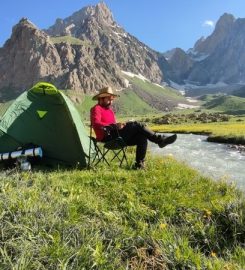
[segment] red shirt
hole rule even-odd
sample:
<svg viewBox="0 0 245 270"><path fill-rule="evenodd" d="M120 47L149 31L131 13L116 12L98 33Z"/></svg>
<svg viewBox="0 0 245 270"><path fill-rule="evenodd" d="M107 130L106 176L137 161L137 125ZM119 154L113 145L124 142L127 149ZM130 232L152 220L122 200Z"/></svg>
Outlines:
<svg viewBox="0 0 245 270"><path fill-rule="evenodd" d="M103 140L104 136L104 132L103 127L111 124L115 124L116 122L115 115L113 111L110 107L108 108L103 107L98 104L95 105L95 106L91 108L91 124L94 130L96 135L96 139L99 141Z"/></svg>

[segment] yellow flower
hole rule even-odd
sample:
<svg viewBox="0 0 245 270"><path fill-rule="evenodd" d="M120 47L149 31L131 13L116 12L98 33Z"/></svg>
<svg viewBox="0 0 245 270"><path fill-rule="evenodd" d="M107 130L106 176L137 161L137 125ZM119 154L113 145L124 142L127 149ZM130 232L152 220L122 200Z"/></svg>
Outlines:
<svg viewBox="0 0 245 270"><path fill-rule="evenodd" d="M224 270L231 270L232 268L230 264L225 264L224 266Z"/></svg>
<svg viewBox="0 0 245 270"><path fill-rule="evenodd" d="M209 218L211 217L212 213L210 210L206 209L204 209L204 217Z"/></svg>
<svg viewBox="0 0 245 270"><path fill-rule="evenodd" d="M211 257L217 257L217 255L213 250L211 253Z"/></svg>
<svg viewBox="0 0 245 270"><path fill-rule="evenodd" d="M162 223L159 225L160 229L164 229L168 226L167 225L166 223Z"/></svg>

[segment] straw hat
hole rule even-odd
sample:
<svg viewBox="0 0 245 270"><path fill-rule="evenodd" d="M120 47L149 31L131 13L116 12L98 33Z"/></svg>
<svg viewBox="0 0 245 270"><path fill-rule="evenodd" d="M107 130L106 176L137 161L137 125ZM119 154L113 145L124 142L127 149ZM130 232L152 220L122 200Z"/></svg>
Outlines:
<svg viewBox="0 0 245 270"><path fill-rule="evenodd" d="M92 99L94 100L98 100L100 98L111 96L115 97L119 97L120 96L115 94L110 86L106 87L105 87L99 90L99 93L95 95Z"/></svg>

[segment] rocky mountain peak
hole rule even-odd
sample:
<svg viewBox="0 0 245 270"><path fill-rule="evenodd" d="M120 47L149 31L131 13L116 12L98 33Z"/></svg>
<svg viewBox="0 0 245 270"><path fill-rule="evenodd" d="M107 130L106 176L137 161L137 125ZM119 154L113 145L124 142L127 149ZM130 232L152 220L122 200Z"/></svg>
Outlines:
<svg viewBox="0 0 245 270"><path fill-rule="evenodd" d="M174 53L173 52L172 58L182 58L186 56L186 55L185 51L180 48L176 47L178 48L175 48Z"/></svg>
<svg viewBox="0 0 245 270"><path fill-rule="evenodd" d="M20 19L19 23L14 26L13 29L12 33L14 33L15 29L18 28L24 27L33 28L37 28L32 22L27 19L29 18L24 17Z"/></svg>
<svg viewBox="0 0 245 270"><path fill-rule="evenodd" d="M219 19L216 24L215 31L221 31L226 29L227 27L230 28L230 26L234 23L235 19L235 18L232 14L224 13Z"/></svg>
<svg viewBox="0 0 245 270"><path fill-rule="evenodd" d="M5 45L9 46L12 42L10 41L19 42L22 40L22 41L31 36L37 29L34 24L30 22L27 18L22 18L19 22L19 23L15 25L12 29L12 34L10 39L8 40L7 41ZM13 43L12 45L14 45Z"/></svg>
<svg viewBox="0 0 245 270"><path fill-rule="evenodd" d="M0 55L0 89L6 87L10 87L14 89L24 89L31 86L31 85L39 80L39 78L44 78L48 77L52 74L58 74L60 70L59 66L60 64L60 59L54 46L50 41L49 37L42 31L38 29L35 25L25 18L22 18L17 25L13 27L10 39L5 43Z"/></svg>
<svg viewBox="0 0 245 270"><path fill-rule="evenodd" d="M92 44L91 50L97 49L96 50L95 56L100 54L107 55L109 51L108 59L112 62L116 63L119 69L137 74L142 74L149 79L157 83L162 82L162 71L158 64L158 54L152 50L128 33L114 21L112 13L106 4L102 1L96 5L87 7L83 9L63 20L57 25L52 26L47 32L50 36L61 36L70 35L78 39L87 44Z"/></svg>
<svg viewBox="0 0 245 270"><path fill-rule="evenodd" d="M198 48L205 40L205 37L203 36L197 40L194 46L194 48Z"/></svg>
<svg viewBox="0 0 245 270"><path fill-rule="evenodd" d="M175 48L171 56L168 60L168 61L171 66L173 70L174 76L176 78L178 78L178 80L174 79L180 83L183 79L186 73L189 71L193 64L193 61L185 51L180 48Z"/></svg>
<svg viewBox="0 0 245 270"><path fill-rule="evenodd" d="M14 26L12 30L12 34L9 40L4 44L3 50L9 51L10 53L16 49L16 55L24 57L28 55L35 54L35 56L41 55L48 49L53 50L54 46L50 41L50 37L46 33L39 29L30 21L26 18L22 18L19 23ZM15 61L18 58L16 57Z"/></svg>
<svg viewBox="0 0 245 270"><path fill-rule="evenodd" d="M99 20L101 20L105 23L109 24L110 25L114 24L114 19L112 13L106 4L102 1L103 2L99 2L95 7L95 16L98 16Z"/></svg>
<svg viewBox="0 0 245 270"><path fill-rule="evenodd" d="M98 24L114 25L115 24L112 13L106 4L102 1L97 4L98 5L93 6L89 6L85 7L78 11L74 13L70 16L64 19L59 19L61 18L56 19L55 24L49 28L45 30L44 30L48 35L55 36L69 35L74 36L79 36L81 30L84 26L87 27L88 20L89 21L94 21L98 22Z"/></svg>
<svg viewBox="0 0 245 270"><path fill-rule="evenodd" d="M217 23L214 32L198 47L202 51L208 53L208 56L194 65L186 81L198 82L198 85L217 84L226 84L230 85L239 83L240 84L245 84L245 56L244 51L245 37L244 33L245 29L245 19L236 19L231 15L226 13L222 15ZM205 46L207 47L200 47Z"/></svg>
<svg viewBox="0 0 245 270"><path fill-rule="evenodd" d="M220 18L216 24L215 28L213 33L205 39L204 38L200 39L196 43L194 47L194 52L198 54L202 54L207 56L214 52L218 45L222 43L223 41L229 34L235 21L235 19L233 15L225 13Z"/></svg>
<svg viewBox="0 0 245 270"><path fill-rule="evenodd" d="M163 79L162 65L167 64L165 58L158 59L158 54L129 34L114 21L112 13L105 3L101 1L97 5L85 7L64 19L57 19L55 24L48 29L43 31L38 29L30 22L24 18L14 27L12 36L0 52L0 88L13 89L20 91L29 87L37 81L41 80L51 82L61 89L71 89L85 93L92 92L108 84L120 89L128 85L124 77L122 71L127 71L136 74L141 74L150 80L156 83L161 83Z"/></svg>

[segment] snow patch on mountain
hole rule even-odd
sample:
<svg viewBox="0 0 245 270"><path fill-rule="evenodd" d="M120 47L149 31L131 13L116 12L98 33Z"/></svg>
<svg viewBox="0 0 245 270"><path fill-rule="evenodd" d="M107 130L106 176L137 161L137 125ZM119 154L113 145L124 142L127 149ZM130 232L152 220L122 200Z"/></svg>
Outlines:
<svg viewBox="0 0 245 270"><path fill-rule="evenodd" d="M178 103L178 106L175 108L180 109L188 109L199 108L200 106L195 105L191 105L182 103Z"/></svg>
<svg viewBox="0 0 245 270"><path fill-rule="evenodd" d="M121 72L128 76L134 78L132 77L136 77L144 81L146 81L150 82L150 80L145 77L141 74L139 73L140 74L135 74L131 72L121 70L123 71Z"/></svg>

